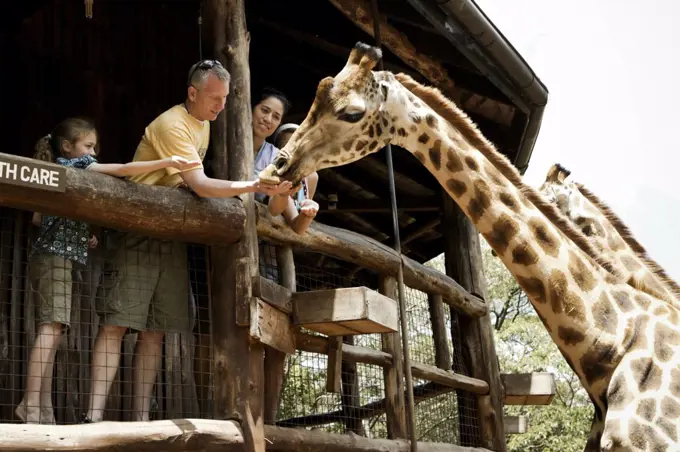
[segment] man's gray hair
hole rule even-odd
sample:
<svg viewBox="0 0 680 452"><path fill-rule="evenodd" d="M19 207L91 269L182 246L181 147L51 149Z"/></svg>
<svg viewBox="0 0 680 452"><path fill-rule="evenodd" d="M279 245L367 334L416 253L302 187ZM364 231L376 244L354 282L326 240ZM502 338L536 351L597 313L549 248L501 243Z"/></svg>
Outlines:
<svg viewBox="0 0 680 452"><path fill-rule="evenodd" d="M220 62L216 60L203 60L196 63L190 68L187 79L187 85L199 88L206 82L210 74L212 74L225 83L230 83L230 74Z"/></svg>

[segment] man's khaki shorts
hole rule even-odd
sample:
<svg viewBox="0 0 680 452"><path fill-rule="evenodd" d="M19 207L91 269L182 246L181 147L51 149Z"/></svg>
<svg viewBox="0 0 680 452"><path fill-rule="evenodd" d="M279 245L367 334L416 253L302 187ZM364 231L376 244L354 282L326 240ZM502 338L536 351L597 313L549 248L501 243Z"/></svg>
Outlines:
<svg viewBox="0 0 680 452"><path fill-rule="evenodd" d="M36 296L35 302L37 310L36 315L39 324L54 323L60 323L66 326L70 326L72 299L72 261L63 258L54 254L43 253L31 256L29 267L31 289Z"/></svg>
<svg viewBox="0 0 680 452"><path fill-rule="evenodd" d="M186 243L166 241L130 233L117 233L110 246L108 271L105 270L102 285L104 297L103 306L99 307L102 324L126 327L138 331L151 330L167 332L188 332L188 303L189 279L187 260L187 247Z"/></svg>

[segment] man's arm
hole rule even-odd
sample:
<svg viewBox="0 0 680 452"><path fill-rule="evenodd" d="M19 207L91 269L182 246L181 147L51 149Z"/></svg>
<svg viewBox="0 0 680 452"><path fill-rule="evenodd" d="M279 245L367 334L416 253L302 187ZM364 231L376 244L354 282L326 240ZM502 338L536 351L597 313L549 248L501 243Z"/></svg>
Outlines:
<svg viewBox="0 0 680 452"><path fill-rule="evenodd" d="M273 196L283 191L290 190L290 182L284 182L278 185L260 184L259 179L252 181L233 181L210 178L206 176L202 168L181 172L180 175L189 188L201 197L233 197L244 193L255 192L263 193L269 196Z"/></svg>

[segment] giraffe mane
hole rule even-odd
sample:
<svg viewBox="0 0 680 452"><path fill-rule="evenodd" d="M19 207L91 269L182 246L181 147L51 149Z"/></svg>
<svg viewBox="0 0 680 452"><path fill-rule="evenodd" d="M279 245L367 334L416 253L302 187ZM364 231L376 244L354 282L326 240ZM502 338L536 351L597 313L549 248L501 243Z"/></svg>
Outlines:
<svg viewBox="0 0 680 452"><path fill-rule="evenodd" d="M664 283L668 286L676 297L680 298L680 287L676 281L670 277L662 267L648 255L647 251L637 240L626 224L615 214L611 208L592 192L581 183L574 182L574 184L585 198L593 204L605 217L609 221L625 242L650 270Z"/></svg>
<svg viewBox="0 0 680 452"><path fill-rule="evenodd" d="M605 258L591 244L585 235L572 224L553 204L548 202L533 188L524 183L518 170L512 164L507 157L498 151L495 146L481 133L476 125L467 114L445 96L437 88L422 85L406 74L400 73L395 75L396 79L408 90L415 95L458 130L469 143L473 146L525 196L538 210L585 253L599 265L616 277L622 278L620 272Z"/></svg>

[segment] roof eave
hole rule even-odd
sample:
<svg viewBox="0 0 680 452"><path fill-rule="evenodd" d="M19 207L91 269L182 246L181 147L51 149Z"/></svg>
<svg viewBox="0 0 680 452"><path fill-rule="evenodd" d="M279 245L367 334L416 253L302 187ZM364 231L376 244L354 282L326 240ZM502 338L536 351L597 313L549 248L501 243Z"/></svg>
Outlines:
<svg viewBox="0 0 680 452"><path fill-rule="evenodd" d="M439 1L435 4L426 0L406 0L448 40L485 76L512 101L514 105L527 115L527 119L514 161L516 166L522 174L526 171L542 122L543 112L548 100L548 90L525 60L472 0L455 0Z"/></svg>

